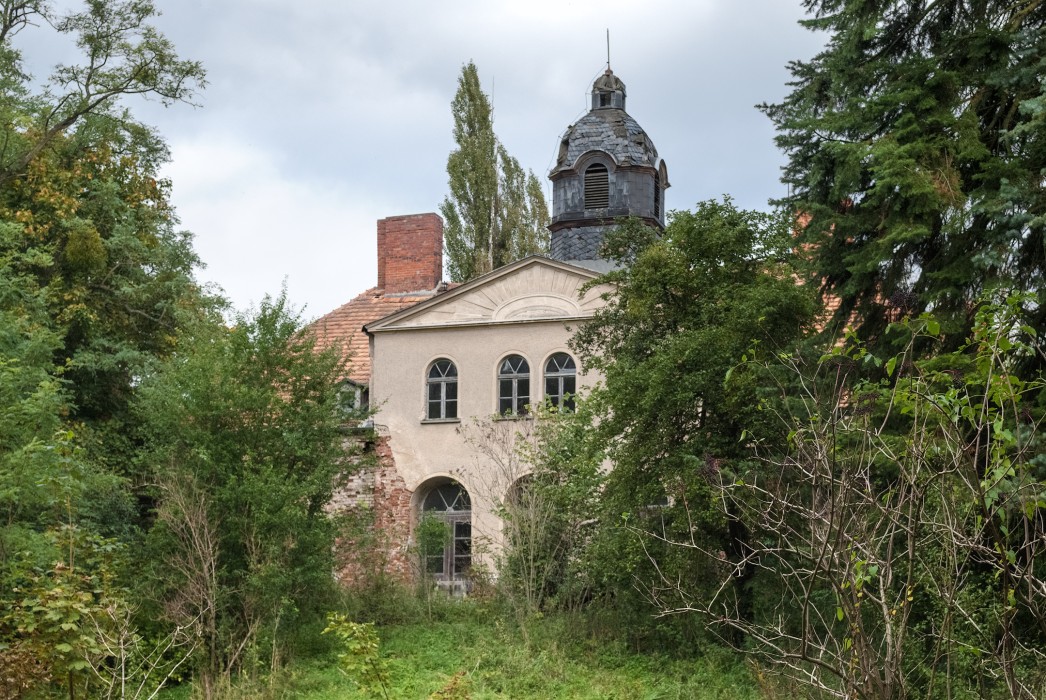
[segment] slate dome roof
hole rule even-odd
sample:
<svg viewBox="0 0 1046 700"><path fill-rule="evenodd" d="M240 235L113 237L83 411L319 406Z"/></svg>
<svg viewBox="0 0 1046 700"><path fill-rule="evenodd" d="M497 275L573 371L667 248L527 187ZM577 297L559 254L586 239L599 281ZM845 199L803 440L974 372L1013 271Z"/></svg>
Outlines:
<svg viewBox="0 0 1046 700"><path fill-rule="evenodd" d="M562 138L556 164L550 175L573 168L579 157L590 151L605 151L614 158L618 166L644 166L657 168L660 163L655 145L639 124L620 107L594 106L588 113L568 128ZM618 93L623 96L625 92L624 82L608 70L594 81L592 92L594 96L600 93Z"/></svg>
<svg viewBox="0 0 1046 700"><path fill-rule="evenodd" d="M596 150L605 152L612 156L619 166L646 166L657 168L659 161L657 151L652 141L636 120L621 109L609 108L599 108L591 111L567 129L562 141L558 158L553 173L573 167L579 157L585 153Z"/></svg>

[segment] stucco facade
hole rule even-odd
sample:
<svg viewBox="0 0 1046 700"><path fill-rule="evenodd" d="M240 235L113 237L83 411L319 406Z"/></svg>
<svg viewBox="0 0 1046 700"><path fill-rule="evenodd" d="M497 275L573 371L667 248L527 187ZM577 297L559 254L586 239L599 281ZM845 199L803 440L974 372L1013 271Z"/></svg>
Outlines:
<svg viewBox="0 0 1046 700"><path fill-rule="evenodd" d="M367 326L372 358L371 396L376 430L387 436L395 466L412 495L413 511L416 517L429 490L453 480L467 490L471 505L471 527L476 559L489 565L501 541L501 522L496 514L502 500L527 467L512 460L510 453L518 432L529 433L532 416L499 416L499 365L510 355L526 359L531 405L545 402L545 371L550 358L560 352L570 355L575 362L578 394L598 379L584 368L568 347L573 328L602 305L599 288L581 296L581 287L596 276L592 271L537 256L513 264L414 307ZM430 369L439 360L448 360L456 368L456 417L431 419L427 391Z"/></svg>
<svg viewBox="0 0 1046 700"><path fill-rule="evenodd" d="M582 394L599 379L570 351L569 342L576 327L600 308L607 288L582 289L613 265L601 257L604 236L621 216L636 216L657 230L664 227L664 191L668 186L667 168L647 134L625 111L625 85L608 68L592 86L592 109L563 133L558 159L549 176L553 183L553 217L549 228L551 257L528 257L458 286L442 282L443 223L435 213L393 217L378 222L378 285L312 324L322 346L334 346L352 354L345 375L359 395L369 394L375 432L373 450L379 459L373 473L357 475L354 491L342 493L341 506L373 513L372 542L383 571L396 574L420 566L453 589L464 590L477 562L490 571L502 540L501 504L528 469L515 447L534 430L533 408L549 401L569 409L574 394ZM425 513L448 524L451 538L440 553L419 557L415 527ZM341 573L350 580L356 575L350 566Z"/></svg>

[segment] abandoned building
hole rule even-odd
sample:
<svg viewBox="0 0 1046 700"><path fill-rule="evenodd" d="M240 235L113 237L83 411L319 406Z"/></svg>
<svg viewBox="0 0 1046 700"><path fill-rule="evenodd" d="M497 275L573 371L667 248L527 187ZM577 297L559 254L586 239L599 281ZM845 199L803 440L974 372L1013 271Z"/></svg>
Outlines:
<svg viewBox="0 0 1046 700"><path fill-rule="evenodd" d="M634 216L663 229L667 170L648 135L625 110L625 84L609 69L593 83L590 110L564 132L551 178L553 186L550 257L530 256L455 287L442 282L443 227L436 213L390 217L377 222L378 285L311 324L322 345L335 345L350 355L346 385L372 407L378 466L355 476L336 501L340 507L369 506L380 541L372 551L387 572L407 577L417 563L449 588L459 587L475 561L489 570L503 533L497 507L525 475L510 455L513 437L528 429L530 406L546 402L569 409L571 397L597 381L568 349L572 329L602 305L600 287L581 294L581 288L610 267L599 255L604 235L619 217ZM452 542L425 562L411 562L411 530L424 512L442 519L450 525Z"/></svg>

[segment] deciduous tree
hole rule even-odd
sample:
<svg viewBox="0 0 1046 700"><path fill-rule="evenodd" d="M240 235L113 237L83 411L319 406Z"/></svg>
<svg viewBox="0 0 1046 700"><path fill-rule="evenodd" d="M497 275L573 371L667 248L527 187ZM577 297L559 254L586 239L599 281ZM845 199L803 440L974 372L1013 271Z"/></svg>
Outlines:
<svg viewBox="0 0 1046 700"><path fill-rule="evenodd" d="M615 287L604 308L581 327L572 342L586 367L600 371L605 381L596 394L603 407L595 426L614 466L603 492L603 530L614 542L603 544L604 580L616 580L617 591L628 590L637 576L651 576L650 562L698 589L709 581L707 571L717 562L661 545L659 538L635 538L635 531L658 532L660 537L696 535L713 551L737 561L743 556L746 534L736 519L725 517L717 506L719 472L737 473L751 460L743 446L755 436L766 436L771 427L760 409L769 379L737 367L746 356L794 352L814 310L809 290L797 284L791 264L791 227L788 217L738 210L729 200L701 202L693 212L675 212L662 235L631 220L607 238L608 253L622 266L599 280Z"/></svg>
<svg viewBox="0 0 1046 700"><path fill-rule="evenodd" d="M232 330L217 320L195 331L173 356L143 381L138 407L149 432L147 463L160 482L159 521L150 534L154 554L151 593L159 597L160 611L173 623L194 627L199 643L197 664L205 694L211 695L263 643L270 661L278 661L295 629L311 622L319 625L331 600L335 523L324 510L349 459L342 428L347 416L338 383L344 359L318 350L282 297L264 300L257 312L239 315Z"/></svg>

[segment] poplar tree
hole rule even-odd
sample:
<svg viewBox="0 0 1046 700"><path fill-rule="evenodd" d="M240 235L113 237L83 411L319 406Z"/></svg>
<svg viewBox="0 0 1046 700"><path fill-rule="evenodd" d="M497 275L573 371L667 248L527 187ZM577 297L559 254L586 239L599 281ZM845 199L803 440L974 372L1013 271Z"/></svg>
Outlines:
<svg viewBox="0 0 1046 700"><path fill-rule="evenodd" d="M1037 327L1046 326L1045 253L1046 191L1046 5L1038 0L995 2L984 0L806 0L803 4L812 16L802 24L829 35L825 49L811 60L791 63L792 91L781 104L761 106L780 131L776 141L789 157L783 178L792 195L784 201L809 218L803 233L813 260L812 279L840 301L836 319L844 324L855 318L865 338L876 338L892 318L932 309L954 346L965 338L983 293L995 287L1037 294Z"/></svg>
<svg viewBox="0 0 1046 700"><path fill-rule="evenodd" d="M539 181L531 170L525 171L500 142L493 130L493 110L488 96L482 91L476 66L470 61L462 69L457 92L451 106L454 122L453 134L457 147L448 158L447 168L450 193L439 207L446 224L444 233L448 273L452 281L464 282L523 257L547 251L548 208Z"/></svg>

